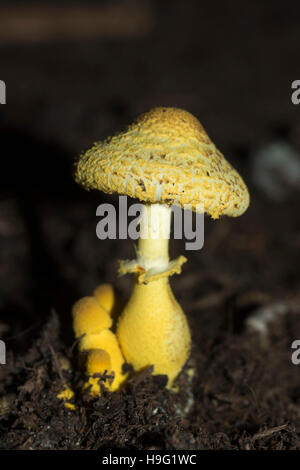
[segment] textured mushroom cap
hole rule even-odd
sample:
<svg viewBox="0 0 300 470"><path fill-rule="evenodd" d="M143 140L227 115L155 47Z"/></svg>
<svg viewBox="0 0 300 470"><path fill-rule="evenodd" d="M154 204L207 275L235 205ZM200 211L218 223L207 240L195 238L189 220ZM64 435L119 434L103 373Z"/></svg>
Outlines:
<svg viewBox="0 0 300 470"><path fill-rule="evenodd" d="M214 218L224 215L236 217L242 214L249 206L249 193L243 180L212 142L198 120L189 112L176 108L158 107L140 116L127 130L104 141L97 143L90 149L81 155L76 165L75 180L87 189L97 189L109 193L123 194L147 203L157 203L176 204L182 207L187 203L195 211L200 209Z"/></svg>

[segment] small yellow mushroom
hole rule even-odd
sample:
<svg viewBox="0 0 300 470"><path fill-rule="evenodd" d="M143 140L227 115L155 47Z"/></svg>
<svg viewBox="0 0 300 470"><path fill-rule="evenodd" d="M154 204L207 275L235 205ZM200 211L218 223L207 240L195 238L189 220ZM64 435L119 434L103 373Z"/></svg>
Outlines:
<svg viewBox="0 0 300 470"><path fill-rule="evenodd" d="M112 373L112 366L109 353L102 349L93 349L88 352L87 362L86 367L89 377L88 381L84 384L84 389L90 387L90 395L101 395L101 388L100 384L101 376L103 376L102 381L105 387L109 388L109 381L108 377L105 381L103 379Z"/></svg>
<svg viewBox="0 0 300 470"><path fill-rule="evenodd" d="M111 284L101 284L94 290L93 295L105 311L110 314L112 313L115 303L115 295L113 287Z"/></svg>
<svg viewBox="0 0 300 470"><path fill-rule="evenodd" d="M109 355L111 367L111 370L114 374L114 379L111 384L105 384L109 391L113 391L118 390L120 386L126 379L126 375L122 373L123 363L124 365L124 360L116 335L111 331L105 328L103 331L97 334L92 334L84 336L81 340L79 344L79 351L83 352L87 351L90 355L89 350L103 350Z"/></svg>
<svg viewBox="0 0 300 470"><path fill-rule="evenodd" d="M110 194L117 193L136 198L145 203L140 220L140 235L136 260L121 263L120 274L135 273L135 281L132 294L120 318L117 329L118 340L126 360L137 370L154 365L154 374L167 374L168 384L170 388L189 356L191 341L190 332L185 315L174 297L169 284L169 276L180 271L185 258L181 256L176 261L169 261L168 249L171 218L171 206L175 204L184 208L188 205L192 210L208 213L214 220L223 215L236 217L244 213L249 204L249 193L243 180L212 142L199 121L188 112L177 108L158 107L140 116L124 131L102 142L96 143L93 147L82 154L76 165L75 176L76 181L87 189L98 189Z"/></svg>
<svg viewBox="0 0 300 470"><path fill-rule="evenodd" d="M72 310L73 320L73 328L75 333L76 339L85 334L87 335L101 332L103 329L110 328L112 324L112 320L109 314L100 305L94 297L84 297L77 301L74 305Z"/></svg>
<svg viewBox="0 0 300 470"><path fill-rule="evenodd" d="M100 358L104 359L105 353L109 361L109 368L110 372L115 378L105 384L106 388L111 391L116 391L127 377L121 373L124 361L116 335L109 329L112 325L112 320L110 315L114 302L114 295L113 288L105 283L95 288L94 297L85 297L77 301L74 305L72 310L73 318L73 326L76 338L80 338L79 347L79 352L87 352L87 366L91 371L92 364L94 368L94 373L103 374L103 369ZM93 394L100 393L99 387L97 388L98 381L91 379L90 381L93 385L91 392ZM99 351L103 351L101 354L91 353L91 350ZM97 364L99 364L99 370L97 370Z"/></svg>

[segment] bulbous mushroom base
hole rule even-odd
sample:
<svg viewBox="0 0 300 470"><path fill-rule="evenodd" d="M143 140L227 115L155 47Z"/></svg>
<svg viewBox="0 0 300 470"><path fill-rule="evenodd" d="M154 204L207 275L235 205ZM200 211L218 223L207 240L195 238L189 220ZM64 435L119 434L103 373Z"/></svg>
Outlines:
<svg viewBox="0 0 300 470"><path fill-rule="evenodd" d="M169 389L190 355L191 337L189 327L183 311L173 295L167 277L163 277L145 284L139 284L136 278L132 295L119 320L117 334L122 351L126 361L132 365L136 371L154 365L154 374L167 374Z"/></svg>

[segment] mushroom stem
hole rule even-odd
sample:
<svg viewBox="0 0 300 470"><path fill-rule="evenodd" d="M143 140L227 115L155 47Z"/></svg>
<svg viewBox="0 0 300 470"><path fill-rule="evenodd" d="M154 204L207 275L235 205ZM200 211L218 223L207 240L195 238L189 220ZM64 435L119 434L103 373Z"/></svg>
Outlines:
<svg viewBox="0 0 300 470"><path fill-rule="evenodd" d="M186 318L180 306L173 295L169 282L169 275L173 273L170 267L168 252L171 216L171 208L162 204L145 205L141 215L140 226L141 237L138 246L138 256L135 269L126 272L135 272L135 281L133 291L128 303L123 311L118 324L117 333L120 345L125 358L138 371L146 367L154 365L154 374L166 374L168 378L168 386L170 387L186 361L190 351L190 333ZM141 267L152 275L141 283L140 272ZM179 269L173 272L179 272L182 261L179 261Z"/></svg>
<svg viewBox="0 0 300 470"><path fill-rule="evenodd" d="M148 270L154 268L160 269L165 269L168 267L169 259L168 251L172 210L169 206L160 204L147 204L143 206L140 221L140 237L137 251L139 264L145 269Z"/></svg>

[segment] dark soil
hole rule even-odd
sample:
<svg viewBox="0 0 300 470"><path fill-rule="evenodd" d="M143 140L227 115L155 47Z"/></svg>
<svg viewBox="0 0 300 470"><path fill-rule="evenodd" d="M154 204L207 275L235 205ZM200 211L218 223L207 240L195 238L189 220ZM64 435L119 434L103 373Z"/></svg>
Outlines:
<svg viewBox="0 0 300 470"><path fill-rule="evenodd" d="M21 359L10 354L1 386L2 393L6 390L1 400L1 449L99 449L104 448L175 449L299 449L300 443L299 420L299 402L300 398L299 373L290 360L290 344L296 332L300 333L299 312L291 312L286 317L271 328L268 348L264 349L259 343L256 335L231 333L228 329L221 329L208 338L199 336L199 345L194 341L192 356L178 381L181 390L178 394L167 391L165 376L151 376L151 368L139 374L132 374L124 390L112 394L106 393L99 399L91 399L80 394L81 381L71 364L75 362L74 356L59 339L59 326L57 316L53 313L40 337ZM76 391L76 410L67 410L56 396L66 383L72 384ZM190 387L186 372L187 367L194 367L196 374ZM192 395L194 405L186 415L182 413Z"/></svg>
<svg viewBox="0 0 300 470"><path fill-rule="evenodd" d="M253 1L243 10L235 0L228 8L213 0L197 11L199 2L154 2L148 2L153 15L153 30L144 37L66 43L0 44L1 78L7 82L8 104L1 107L0 126L1 163L0 236L0 337L7 345L7 365L0 365L0 449L99 449L103 448L172 449L300 449L300 367L292 364L292 342L300 337L300 192L286 181L287 198L275 201L257 189L252 178L252 152L256 147L280 137L300 151L300 109L290 103L290 83L298 77L295 59L298 53L300 12L297 2L272 2ZM124 303L131 293L132 277L117 278L117 260L133 257L133 243L125 240L98 241L95 234L97 204L106 201L117 203L117 198L95 193L87 193L76 186L71 177L72 163L76 155L95 140L111 134L139 113L157 105L180 106L192 112L201 120L216 143L243 176L250 189L251 207L238 219L205 220L205 247L197 252L185 252L183 241L171 240L171 256L185 254L188 258L182 274L171 279L174 292L187 315L193 335L193 347L190 360L178 379L179 394L165 390L165 376L152 377L150 369L139 374L132 373L123 390L92 400L80 393L82 374L79 370L71 323L71 306L81 296L90 294L98 283L112 282ZM273 318L267 326L267 334L263 336L247 327L247 319L261 308L276 312L279 306L284 313ZM69 410L55 397L66 382L75 390L75 411ZM194 378L189 378L189 369L194 369Z"/></svg>

